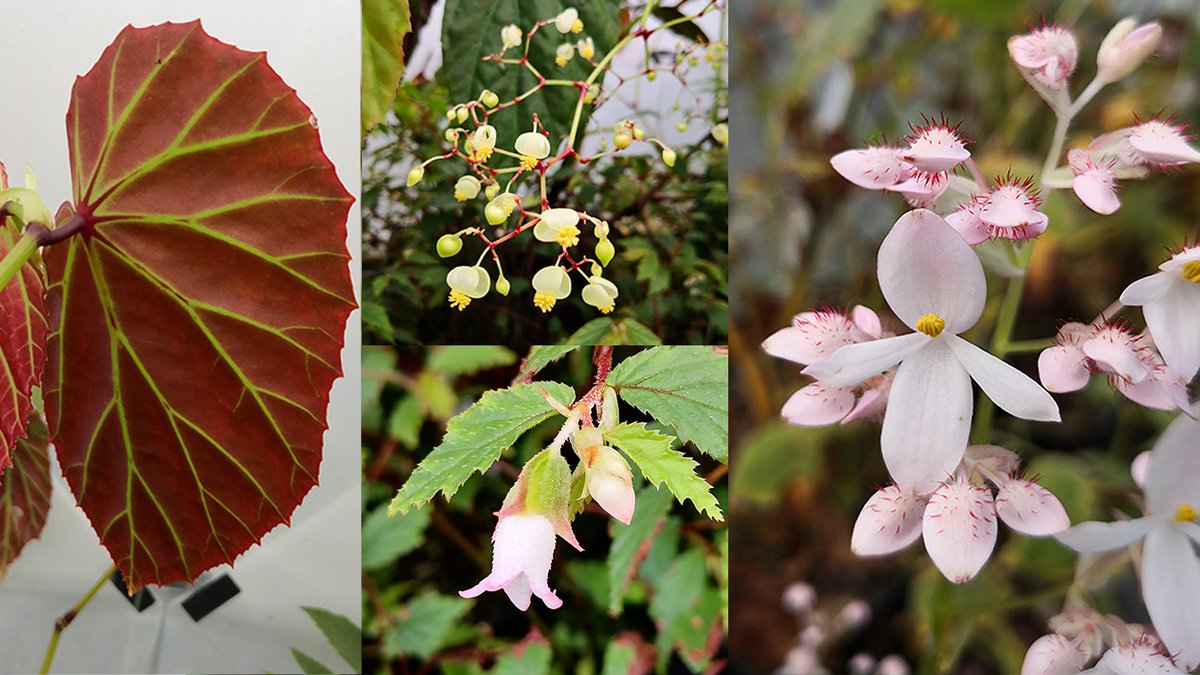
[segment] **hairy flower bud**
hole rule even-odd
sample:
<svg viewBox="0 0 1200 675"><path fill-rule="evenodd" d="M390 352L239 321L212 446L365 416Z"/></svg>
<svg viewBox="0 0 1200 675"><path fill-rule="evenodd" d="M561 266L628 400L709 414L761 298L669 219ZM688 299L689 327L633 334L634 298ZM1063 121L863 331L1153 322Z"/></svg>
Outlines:
<svg viewBox="0 0 1200 675"><path fill-rule="evenodd" d="M1156 22L1138 25L1136 19L1129 17L1117 23L1110 31L1103 41L1099 49L1097 59L1098 68L1097 79L1106 82L1116 82L1126 77L1139 67L1157 48L1162 38L1162 26Z"/></svg>

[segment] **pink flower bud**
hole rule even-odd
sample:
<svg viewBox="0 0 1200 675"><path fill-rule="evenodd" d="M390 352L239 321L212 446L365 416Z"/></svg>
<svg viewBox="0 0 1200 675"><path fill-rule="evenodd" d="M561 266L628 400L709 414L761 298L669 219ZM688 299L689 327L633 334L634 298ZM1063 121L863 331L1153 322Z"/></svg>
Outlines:
<svg viewBox="0 0 1200 675"><path fill-rule="evenodd" d="M628 525L634 513L635 501L631 471L626 461L616 450L603 446L591 448L591 453L585 451L584 460L587 464L586 479L586 491L604 510L619 521Z"/></svg>
<svg viewBox="0 0 1200 675"><path fill-rule="evenodd" d="M1116 82L1126 77L1139 67L1157 49L1162 37L1162 26L1156 22L1138 25L1136 19L1130 17L1118 22L1110 31L1101 44L1097 58L1098 70L1096 79L1106 82Z"/></svg>
<svg viewBox="0 0 1200 675"><path fill-rule="evenodd" d="M1058 26L1047 26L1031 30L1029 34L1011 37L1008 42L1008 50L1015 64L1038 82L1053 90L1063 89L1076 67L1078 59L1078 47L1074 36L1066 28Z"/></svg>

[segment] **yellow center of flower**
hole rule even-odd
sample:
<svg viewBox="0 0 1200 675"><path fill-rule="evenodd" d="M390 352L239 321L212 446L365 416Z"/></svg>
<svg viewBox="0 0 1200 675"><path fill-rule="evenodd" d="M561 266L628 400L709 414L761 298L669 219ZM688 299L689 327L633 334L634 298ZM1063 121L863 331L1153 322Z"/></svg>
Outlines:
<svg viewBox="0 0 1200 675"><path fill-rule="evenodd" d="M945 327L945 320L933 313L926 313L917 320L916 325L917 330L932 337L937 337L941 334Z"/></svg>
<svg viewBox="0 0 1200 675"><path fill-rule="evenodd" d="M449 294L449 304L453 307L462 310L470 304L471 298L459 291L455 290L451 290Z"/></svg>
<svg viewBox="0 0 1200 675"><path fill-rule="evenodd" d="M484 147L476 148L473 152L475 161L480 162L486 162L493 153L493 147Z"/></svg>
<svg viewBox="0 0 1200 675"><path fill-rule="evenodd" d="M599 311L604 314L608 314L612 312L614 308L614 305L610 303L610 304L603 306L598 307Z"/></svg>
<svg viewBox="0 0 1200 675"><path fill-rule="evenodd" d="M531 170L538 164L538 159L531 156L525 155L520 156L520 163L522 167L526 170Z"/></svg>
<svg viewBox="0 0 1200 675"><path fill-rule="evenodd" d="M534 305L544 313L549 312L554 306L556 302L555 298L547 294L541 293L536 293L534 299Z"/></svg>
<svg viewBox="0 0 1200 675"><path fill-rule="evenodd" d="M578 33L582 31L584 27L584 25L581 19L576 19L572 24L570 29L572 33Z"/></svg>
<svg viewBox="0 0 1200 675"><path fill-rule="evenodd" d="M1190 504L1182 503L1177 506L1175 516L1175 520L1179 522L1187 522L1196 520L1198 513Z"/></svg>
<svg viewBox="0 0 1200 675"><path fill-rule="evenodd" d="M579 241L580 230L575 225L568 225L559 229L556 235L556 240L562 247L568 247L577 245Z"/></svg>
<svg viewBox="0 0 1200 675"><path fill-rule="evenodd" d="M1200 284L1200 261L1192 261L1184 265L1182 269L1182 275L1185 280L1195 283Z"/></svg>
<svg viewBox="0 0 1200 675"><path fill-rule="evenodd" d="M568 60L568 59L558 56L555 60L556 64L560 67L565 66Z"/></svg>
<svg viewBox="0 0 1200 675"><path fill-rule="evenodd" d="M458 189L456 189L454 193L455 198L459 201L466 201L470 198Z"/></svg>

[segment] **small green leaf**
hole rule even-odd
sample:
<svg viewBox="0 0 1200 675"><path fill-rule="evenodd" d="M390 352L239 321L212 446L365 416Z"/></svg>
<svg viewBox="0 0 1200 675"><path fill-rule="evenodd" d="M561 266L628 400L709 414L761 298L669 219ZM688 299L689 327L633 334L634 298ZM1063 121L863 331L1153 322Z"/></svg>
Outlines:
<svg viewBox="0 0 1200 675"><path fill-rule="evenodd" d="M676 621L682 617L690 617L693 608L708 585L705 552L698 548L692 548L675 559L655 590L648 609L650 616L661 626L666 627L659 632L656 642L660 667L665 665L676 637L675 632Z"/></svg>
<svg viewBox="0 0 1200 675"><path fill-rule="evenodd" d="M516 355L510 350L504 347L485 345L466 345L464 346L448 346L432 348L427 359L427 367L441 372L449 376L466 375L498 366L510 365L516 361Z"/></svg>
<svg viewBox="0 0 1200 675"><path fill-rule="evenodd" d="M631 644L613 641L608 643L603 656L603 668L600 675L627 675L632 672L637 656L636 650Z"/></svg>
<svg viewBox="0 0 1200 675"><path fill-rule="evenodd" d="M613 369L606 382L617 389L621 398L675 429L683 440L692 442L702 451L723 462L728 460L728 355L703 346L668 346L645 350L623 361Z"/></svg>
<svg viewBox="0 0 1200 675"><path fill-rule="evenodd" d="M294 658L300 666L303 672L307 675L331 675L334 671L304 652L293 647L291 651Z"/></svg>
<svg viewBox="0 0 1200 675"><path fill-rule="evenodd" d="M613 325L613 319L606 317L599 317L586 323L578 329L563 342L567 344L576 345L594 345L601 344L605 336L611 333Z"/></svg>
<svg viewBox="0 0 1200 675"><path fill-rule="evenodd" d="M541 394L541 389L565 405L574 403L574 392L569 386L554 382L539 382L486 392L475 404L449 421L443 442L425 458L399 491L389 507L389 514L405 512L434 498L439 492L449 499L473 473L487 470L522 433L556 414Z"/></svg>
<svg viewBox="0 0 1200 675"><path fill-rule="evenodd" d="M680 503L690 498L696 508L713 519L720 521L724 519L718 502L711 492L711 486L695 473L697 462L679 452L671 450L671 444L674 438L646 428L644 423L624 423L605 433L605 439L620 449L635 462L647 480L655 486L665 484Z"/></svg>
<svg viewBox="0 0 1200 675"><path fill-rule="evenodd" d="M517 378L514 380L514 384L530 382L535 375L551 363L559 359L579 347L574 345L564 346L537 346L531 347L529 353L522 362Z"/></svg>
<svg viewBox="0 0 1200 675"><path fill-rule="evenodd" d="M461 598L441 595L436 593L428 593L417 597L411 601L404 616L383 637L383 652L389 658L412 655L424 659L439 651L454 624L460 620L470 608L472 603Z"/></svg>
<svg viewBox="0 0 1200 675"><path fill-rule="evenodd" d="M353 667L353 672L362 672L361 658L362 630L347 617L322 608L306 606L302 608L316 624L326 638L342 658Z"/></svg>
<svg viewBox="0 0 1200 675"><path fill-rule="evenodd" d="M408 0L361 0L362 30L361 126L361 132L364 137L373 127L382 122L392 105L396 90L404 70L403 39L412 28Z"/></svg>
<svg viewBox="0 0 1200 675"><path fill-rule="evenodd" d="M415 394L418 398L422 408L429 416L439 420L448 420L453 414L458 401L457 396L445 377L441 373L430 370L424 370L417 377Z"/></svg>
<svg viewBox="0 0 1200 675"><path fill-rule="evenodd" d="M551 665L552 653L550 645L546 642L541 640L536 641L528 639L514 646L511 650L500 657L492 671L492 675L548 675Z"/></svg>
<svg viewBox="0 0 1200 675"><path fill-rule="evenodd" d="M650 542L659 524L669 511L672 502L670 492L647 486L639 491L636 498L634 514L629 526L613 523L613 534L607 560L609 588L608 609L610 613L619 613L623 607L624 597L630 581L634 575L636 565L640 560L639 551L643 557L647 551L641 550L643 545Z"/></svg>
<svg viewBox="0 0 1200 675"><path fill-rule="evenodd" d="M420 546L430 519L428 510L421 509L411 511L404 515L389 518L386 506L381 506L372 510L363 521L362 530L362 568L366 571L376 570L389 566L399 558Z"/></svg>
<svg viewBox="0 0 1200 675"><path fill-rule="evenodd" d="M387 431L389 436L410 449L415 448L419 440L419 431L424 420L424 416L416 396L406 395L396 405L388 419Z"/></svg>

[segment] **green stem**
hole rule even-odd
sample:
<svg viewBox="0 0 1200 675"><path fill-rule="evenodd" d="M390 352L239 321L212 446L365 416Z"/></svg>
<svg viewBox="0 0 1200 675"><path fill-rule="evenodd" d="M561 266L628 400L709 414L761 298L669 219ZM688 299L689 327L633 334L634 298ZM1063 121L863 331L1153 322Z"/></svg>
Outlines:
<svg viewBox="0 0 1200 675"><path fill-rule="evenodd" d="M1043 338L1043 339L1016 341L1009 342L1005 354L1011 354L1039 352L1054 345L1054 338Z"/></svg>
<svg viewBox="0 0 1200 675"><path fill-rule="evenodd" d="M1044 188L1047 179L1056 166L1062 151L1068 129L1072 120L1072 115L1069 113L1058 113L1056 116L1056 124L1053 139L1042 170L1040 181Z"/></svg>
<svg viewBox="0 0 1200 675"><path fill-rule="evenodd" d="M85 595L67 612L56 620L50 641L48 645L40 671L41 675L47 675L50 671L61 634L66 628L92 599L109 579L115 571L115 566L110 566Z"/></svg>
<svg viewBox="0 0 1200 675"><path fill-rule="evenodd" d="M4 288L18 273L22 267L36 252L38 248L38 242L35 236L27 232L21 236L0 262L0 289Z"/></svg>

